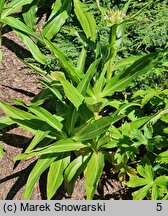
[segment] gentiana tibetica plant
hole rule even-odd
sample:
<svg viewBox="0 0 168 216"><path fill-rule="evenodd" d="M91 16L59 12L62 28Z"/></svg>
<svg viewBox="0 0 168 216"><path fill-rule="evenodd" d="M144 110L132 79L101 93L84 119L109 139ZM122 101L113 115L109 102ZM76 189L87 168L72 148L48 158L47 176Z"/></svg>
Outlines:
<svg viewBox="0 0 168 216"><path fill-rule="evenodd" d="M28 105L18 99L14 102L25 109L20 109L0 101L0 106L7 115L1 118L0 129L14 123L35 135L24 153L15 156L14 160L22 160L36 156L39 157L28 178L23 198L30 199L35 184L44 171L48 170L47 179L47 199L51 199L63 183L67 192L71 196L76 181L82 173L85 177L87 200L93 199L104 169L106 162L112 163L115 172L123 183L131 187L141 186L138 174L142 176L146 188L154 190L147 178L141 171L146 170L152 173L150 165L143 164L136 166L141 160L141 148L148 158L156 148L158 153L165 143L158 144L159 137L154 133L156 124L161 121L165 121L168 112L167 101L164 96L159 110L150 114L144 114L143 109L144 103L150 103L153 98L146 93L127 98L126 89L134 82L135 78L142 76L151 69L162 63L166 50L160 51L142 56L131 56L123 60L118 61L118 54L127 23L132 19L127 12L130 1L127 2L122 10L113 8L109 12L96 0L99 14L108 32L108 41L106 45L102 44L98 25L92 13L84 2L77 0L57 0L53 5L50 17L39 34L32 28L32 24L28 25L28 20L29 9L24 16L22 21L12 16L1 17L1 22L11 26L21 38L32 54L36 63L24 63L42 76L41 83L43 87L39 94L35 96ZM78 40L81 46L80 53L76 64L66 55L52 39L64 26L68 18L77 20L77 26L70 26L65 28L72 36ZM59 62L59 70L44 71L46 60L52 56ZM152 175L150 181L156 182L156 186L165 178L160 179ZM156 187L161 196L152 196L152 198L161 198L165 193L160 193L165 186ZM44 46L50 54L46 56L40 48ZM144 196L139 196L135 193L133 198L144 198ZM151 147L150 141L159 145ZM159 161L162 155L158 156L155 161ZM136 183L132 184L135 177Z"/></svg>

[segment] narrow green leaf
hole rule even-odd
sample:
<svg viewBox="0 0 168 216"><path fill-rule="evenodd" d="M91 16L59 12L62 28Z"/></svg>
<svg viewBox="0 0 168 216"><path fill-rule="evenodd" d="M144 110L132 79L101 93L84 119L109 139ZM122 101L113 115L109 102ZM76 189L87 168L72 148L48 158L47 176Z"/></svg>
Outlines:
<svg viewBox="0 0 168 216"><path fill-rule="evenodd" d="M60 10L63 3L63 1L62 0L58 0L53 3L53 4L51 13L48 19L49 20L56 14L58 14L56 13Z"/></svg>
<svg viewBox="0 0 168 216"><path fill-rule="evenodd" d="M53 95L49 89L45 88L41 89L41 90L35 97L34 96L30 103L30 106L39 106L43 104L46 100L46 98L52 98L53 96Z"/></svg>
<svg viewBox="0 0 168 216"><path fill-rule="evenodd" d="M47 178L47 199L50 200L54 195L58 189L61 185L64 179L63 177L63 173L65 169L70 161L70 157L68 153L68 156L67 153L60 153L60 155L59 159L54 162L50 165L50 167Z"/></svg>
<svg viewBox="0 0 168 216"><path fill-rule="evenodd" d="M14 122L7 116L2 116L4 117L0 117L0 130L10 125L14 124Z"/></svg>
<svg viewBox="0 0 168 216"><path fill-rule="evenodd" d="M116 75L108 81L101 95L102 97L106 96L110 96L115 93L114 92L118 91L122 91L130 85L135 78L142 75L147 73L150 69L154 67L159 63L163 56L163 52L157 52L153 54L149 54L141 58L136 61L129 67L126 70L116 73Z"/></svg>
<svg viewBox="0 0 168 216"><path fill-rule="evenodd" d="M93 199L93 197L97 188L98 184L99 181L103 171L104 165L104 156L102 152L97 152L99 153L94 152L91 157L91 158L88 163L86 173L86 180L85 184L86 186L87 200L89 200Z"/></svg>
<svg viewBox="0 0 168 216"><path fill-rule="evenodd" d="M0 14L4 8L5 0L1 0L0 3Z"/></svg>
<svg viewBox="0 0 168 216"><path fill-rule="evenodd" d="M33 2L31 4L27 5L26 4L23 8L23 10L22 14L24 21L29 28L33 30L35 29L37 18L37 14L36 14L38 10L38 5L39 7L40 0L33 0Z"/></svg>
<svg viewBox="0 0 168 216"><path fill-rule="evenodd" d="M41 125L45 124L43 123L45 122L38 119L32 118L28 119L24 119L23 117L23 119L13 118L11 116L12 121L24 129L34 134L36 134L36 133L41 126Z"/></svg>
<svg viewBox="0 0 168 216"><path fill-rule="evenodd" d="M96 24L95 20L93 16L89 11L88 13L88 9L86 5L86 4L83 3L79 0L74 0L74 10L77 17L80 23L87 38L89 38L93 41L97 40L96 39Z"/></svg>
<svg viewBox="0 0 168 216"><path fill-rule="evenodd" d="M63 87L65 94L65 95L78 110L79 107L82 103L84 99L84 98L79 92L71 83L66 80L63 74L64 73L59 73L59 71L56 75L58 79L61 83Z"/></svg>
<svg viewBox="0 0 168 216"><path fill-rule="evenodd" d="M96 60L91 64L86 72L85 76L79 84L78 83L77 89L80 93L84 95L86 93L89 86L91 80L93 76L97 71L98 66L100 62L101 58L100 58Z"/></svg>
<svg viewBox="0 0 168 216"><path fill-rule="evenodd" d="M49 22L47 24L44 28L43 31L44 36L48 39L50 40L51 39L59 32L61 28L64 24L66 21L66 20L68 17L67 11L63 11L63 12L56 16Z"/></svg>
<svg viewBox="0 0 168 216"><path fill-rule="evenodd" d="M6 4L6 8L4 8L1 14L1 17L2 19L11 14L14 12L18 12L16 11L21 8L23 5L29 4L34 0L13 0L11 1L9 2L11 3Z"/></svg>
<svg viewBox="0 0 168 216"><path fill-rule="evenodd" d="M43 172L49 167L51 163L55 161L58 156L58 154L47 154L49 155L44 155L40 157L35 165L28 178L25 189L24 194L24 195L23 199L26 200L30 199L31 195L33 191L33 189L35 185L35 184Z"/></svg>
<svg viewBox="0 0 168 216"><path fill-rule="evenodd" d="M71 105L67 107L66 115L65 118L66 122L65 125L66 129L64 130L67 130L68 134L71 134L74 128L79 116L80 110L77 112L76 113L76 108L72 105L74 104L69 104Z"/></svg>
<svg viewBox="0 0 168 216"><path fill-rule="evenodd" d="M73 151L88 147L80 142L76 142L69 138L70 139L62 139L46 147L40 148L35 150L28 153L24 153L16 156L14 159L15 160L20 160L28 158L35 156L46 154L53 153L67 152L72 151Z"/></svg>
<svg viewBox="0 0 168 216"><path fill-rule="evenodd" d="M154 116L146 116L144 117L143 117L132 122L130 122L130 126L132 130L135 129L137 129L141 127L145 124L149 122L153 117Z"/></svg>
<svg viewBox="0 0 168 216"><path fill-rule="evenodd" d="M29 50L36 61L44 65L45 65L46 62L45 61L46 58L45 55L43 55L38 47L33 41L33 40L29 38L29 37L24 34L23 34L18 31L16 31L16 32L20 38L21 38L23 42Z"/></svg>
<svg viewBox="0 0 168 216"><path fill-rule="evenodd" d="M61 102L63 102L63 98L60 92L57 87L58 86L49 85L49 83L42 80L41 82L42 82L44 86L48 88Z"/></svg>
<svg viewBox="0 0 168 216"><path fill-rule="evenodd" d="M94 95L97 97L100 97L101 93L106 82L105 76L109 63L109 61L105 63L102 71L93 88Z"/></svg>
<svg viewBox="0 0 168 216"><path fill-rule="evenodd" d="M129 66L139 59L143 57L144 56L132 56L130 57L125 58L127 59L120 60L119 63L118 61L114 67L115 70L121 69L125 69L124 68Z"/></svg>
<svg viewBox="0 0 168 216"><path fill-rule="evenodd" d="M117 147L118 143L118 141L117 140L113 140L109 142L104 144L99 145L99 147L97 148L102 149L111 149Z"/></svg>
<svg viewBox="0 0 168 216"><path fill-rule="evenodd" d="M3 155L3 148L1 144L0 145L0 159Z"/></svg>
<svg viewBox="0 0 168 216"><path fill-rule="evenodd" d="M90 123L86 123L82 128L80 128L77 130L72 138L77 141L82 141L86 140L93 139L107 131L107 129L109 126L117 121L118 121L124 117L123 115L119 115L121 116L110 117L112 116L103 117Z"/></svg>
<svg viewBox="0 0 168 216"><path fill-rule="evenodd" d="M51 16L50 18L46 24L42 32L46 38L50 40L51 39L59 32L61 28L64 24L69 16L71 8L71 0L65 0L61 2L61 6L60 9L56 12L58 13L53 14L52 18ZM60 5L60 2L59 3Z"/></svg>
<svg viewBox="0 0 168 216"><path fill-rule="evenodd" d="M29 145L26 150L25 153L30 151L41 141L49 134L50 130L50 126L47 124L43 124L45 125L42 125L41 129L39 128L36 133L34 137Z"/></svg>
<svg viewBox="0 0 168 216"><path fill-rule="evenodd" d="M65 72L74 82L79 83L81 79L83 76L82 72L76 69L72 61L59 49L58 49L56 45L47 40L44 40L46 44L51 51L52 52L53 52L56 58L57 58Z"/></svg>
<svg viewBox="0 0 168 216"><path fill-rule="evenodd" d="M38 118L45 122L46 122L55 129L59 131L60 133L62 130L62 128L63 126L61 122L59 122L57 118L45 109L41 107L30 107L29 110L33 113L38 116Z"/></svg>
<svg viewBox="0 0 168 216"><path fill-rule="evenodd" d="M124 111L128 108L134 106L142 106L140 104L136 103L126 103L128 104L124 104L113 113L112 116L114 116L118 115L123 114Z"/></svg>
<svg viewBox="0 0 168 216"><path fill-rule="evenodd" d="M23 120L28 119L37 119L37 117L30 113L26 112L22 110L12 106L4 103L5 102L0 102L0 106L2 109L9 117L17 119L22 119L20 120L25 119Z"/></svg>
<svg viewBox="0 0 168 216"><path fill-rule="evenodd" d="M75 182L80 175L84 170L85 169L89 159L90 159L91 154L87 152L88 153L86 153L82 155L81 155L75 159L70 163L66 169L64 174L64 178L65 186L69 195L71 195L73 191L73 189Z"/></svg>
<svg viewBox="0 0 168 216"><path fill-rule="evenodd" d="M81 70L83 74L84 72L85 66L85 62L87 54L87 50L86 50L85 46L83 46L80 54L78 60L77 64L77 68L80 72Z"/></svg>
<svg viewBox="0 0 168 216"><path fill-rule="evenodd" d="M6 17L2 19L1 18L1 22L3 22L3 23L8 25L14 29L26 34L33 37L43 44L43 41L40 36L30 29L30 28L17 18L11 17L13 16L9 16L7 17Z"/></svg>

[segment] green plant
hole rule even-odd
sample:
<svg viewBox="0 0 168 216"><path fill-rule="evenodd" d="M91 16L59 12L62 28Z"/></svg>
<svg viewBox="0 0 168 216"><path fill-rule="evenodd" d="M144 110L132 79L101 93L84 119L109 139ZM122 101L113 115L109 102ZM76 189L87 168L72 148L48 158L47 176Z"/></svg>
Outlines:
<svg viewBox="0 0 168 216"><path fill-rule="evenodd" d="M127 184L130 187L142 187L142 188L133 193L133 198L136 200L141 200L148 196L153 200L162 199L166 199L167 201L168 193L167 188L168 180L168 176L164 176L164 175L157 177L155 177L155 173L152 166L149 164L145 164L144 166L140 165L138 165L137 170L138 174L142 177L136 176L132 176L130 180Z"/></svg>
<svg viewBox="0 0 168 216"><path fill-rule="evenodd" d="M140 160L135 170L137 170L137 174L130 176L130 180L126 184L130 187L135 188L139 188L133 194L133 199L138 200L147 199L151 199L155 200L159 199L163 199L167 200L168 196L167 186L168 182L167 175L168 170L164 164L167 163L167 150L165 151L167 148L167 119L168 113L167 104L167 89L164 90L160 89L148 89L146 90L141 90L136 92L133 97L135 100L135 102L139 102L143 108L143 110L154 114L153 118L140 130L131 130L129 136L136 146L141 146L141 154L138 158ZM143 158L143 154L147 155ZM129 115L134 118L134 115Z"/></svg>
<svg viewBox="0 0 168 216"><path fill-rule="evenodd" d="M24 194L24 199L29 199L35 184L42 173L49 168L47 179L47 198L51 199L63 182L68 193L71 194L76 180L83 172L86 177L86 187L87 199L92 199L96 190L104 168L105 161L111 161L120 172L120 176L125 180L127 174L135 174L135 169L129 165L130 161L134 161L139 152L139 148L144 142L142 131L143 131L146 124L159 119L167 112L167 108L153 114L136 116L135 111L137 111L141 105L135 101L129 101L126 97L126 89L133 83L135 78L141 76L162 61L165 51L160 51L147 55L135 57L129 57L121 61L117 61L117 55L124 32L126 23L129 19L126 15L130 0L122 10L113 10L107 11L96 1L102 17L107 25L109 39L106 45L102 44L99 35L99 30L93 15L88 9L86 4L78 0L70 1L69 6L73 8L77 19L81 27L82 31L78 31L75 27L68 29L73 36L77 37L81 45L81 51L76 65L59 49L57 45L50 40L56 32L51 31L51 35L43 29L39 36L36 32L19 20L13 17L9 17L1 20L12 27L23 40L28 47L36 61L40 64L45 65L46 61L44 56L38 47L31 38L33 37L40 43L47 48L51 55L55 57L61 66L61 70L46 71L37 64L29 63L25 63L31 68L44 77L41 82L44 87L40 93L28 104L15 100L16 103L23 107L26 111L1 102L0 106L8 117L2 117L0 127L2 128L7 125L15 123L34 134L34 137L24 153L16 156L14 160L21 160L35 156L40 156L29 176ZM62 1L56 1L54 5L54 11L60 8L59 12L65 7ZM104 112L107 107L111 107L114 111L104 116ZM87 58L90 54L93 54L88 65ZM140 134L138 142L133 141ZM55 15L55 22L59 21ZM60 23L58 32L62 25ZM130 135L131 130L135 131ZM67 18L65 15L64 23ZM127 124L127 115L129 118ZM50 24L53 19L49 20Z"/></svg>
<svg viewBox="0 0 168 216"><path fill-rule="evenodd" d="M162 1L158 0L156 1L147 1L150 3L147 7L143 9L139 15L134 17L134 18L130 23L127 29L126 33L127 37L125 37L123 41L123 45L120 51L120 55L122 58L131 55L140 55L146 53L154 52L160 49L164 49L167 45L168 38L167 33L167 14L168 10L166 4L167 6L167 0ZM155 88L161 86L166 88L167 84L167 67L166 69L163 64L155 70L154 69L148 73L143 77L138 78L130 90L135 91L138 89L144 89L149 86ZM139 11L146 3L146 1L139 1L135 0L131 2L131 7L130 14L135 13ZM122 0L119 5L120 6ZM167 63L167 56L166 61Z"/></svg>
<svg viewBox="0 0 168 216"><path fill-rule="evenodd" d="M18 35L30 51L34 59L41 64L45 65L45 55L42 54L39 48L41 43L43 45L43 41L41 36L37 34L37 14L38 10L42 4L42 0L37 0L21 1L16 0L12 1L6 5L4 0L3 2L2 0L2 4L0 8L2 12L1 13L0 24L1 22L1 29L5 24L10 26ZM54 38L52 37L57 34L60 29L65 22L69 15L71 8L71 1L64 1L58 0L53 3L51 10L51 13L47 20L43 24L42 34L48 39ZM23 16L19 17L21 16L14 17L13 13L22 7L23 6L24 6L21 15ZM39 43L39 47L37 46L35 42L32 38L36 39Z"/></svg>
<svg viewBox="0 0 168 216"><path fill-rule="evenodd" d="M1 48L2 44L2 29L4 25L4 22L2 20L7 18L11 15L19 11L20 8L22 8L22 6L29 4L31 4L33 0L13 0L9 2L4 1L6 0L1 0L0 3L0 63L2 60L2 52Z"/></svg>

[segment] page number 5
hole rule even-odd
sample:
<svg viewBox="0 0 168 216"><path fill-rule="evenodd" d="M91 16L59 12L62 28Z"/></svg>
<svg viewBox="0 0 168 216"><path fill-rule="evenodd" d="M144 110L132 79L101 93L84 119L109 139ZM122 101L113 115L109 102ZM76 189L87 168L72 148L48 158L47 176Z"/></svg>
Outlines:
<svg viewBox="0 0 168 216"><path fill-rule="evenodd" d="M156 210L158 211L162 211L162 203L157 203Z"/></svg>

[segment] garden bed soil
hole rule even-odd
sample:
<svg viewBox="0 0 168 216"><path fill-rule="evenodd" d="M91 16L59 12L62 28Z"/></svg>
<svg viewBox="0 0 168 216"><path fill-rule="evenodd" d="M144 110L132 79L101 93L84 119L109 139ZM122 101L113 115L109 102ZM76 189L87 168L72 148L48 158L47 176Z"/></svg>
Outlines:
<svg viewBox="0 0 168 216"><path fill-rule="evenodd" d="M40 85L38 82L38 76L30 71L18 58L28 57L29 53L22 44L14 32L10 31L10 29L5 29L3 36L3 60L0 66L0 100L13 104L12 99L17 98L22 100L26 103L28 103L34 95L38 93L40 89ZM18 162L13 161L13 157L24 151L24 150L32 139L32 134L18 127L10 127L1 132L0 141L3 146L4 152L3 156L0 160L0 199L3 200L7 199L10 200L21 200L23 197L24 188L29 174L35 164L36 158L26 160ZM121 183L114 178L104 174L101 186L93 199L131 199L130 191L123 187ZM62 186L53 199L75 199L77 200L86 199L84 177L80 177L76 183L72 197L68 197ZM45 185L46 181L46 174L44 173L36 185L31 198L33 200L37 200L46 199ZM0 116L4 115L3 111L0 109Z"/></svg>

